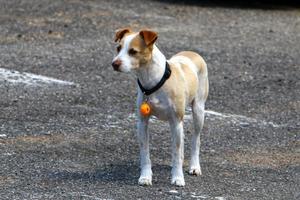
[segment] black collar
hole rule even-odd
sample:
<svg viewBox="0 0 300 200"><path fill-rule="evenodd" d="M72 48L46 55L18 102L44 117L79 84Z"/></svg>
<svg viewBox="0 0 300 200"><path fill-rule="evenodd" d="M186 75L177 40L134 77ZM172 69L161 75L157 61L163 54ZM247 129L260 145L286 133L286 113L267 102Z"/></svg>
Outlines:
<svg viewBox="0 0 300 200"><path fill-rule="evenodd" d="M170 76L171 74L171 70L169 65L168 62L166 62L164 75L163 76L156 86L152 87L154 88L148 89L144 88L139 80L139 78L137 81L140 88L143 94L148 96L149 95L150 95L159 89L160 89L160 88Z"/></svg>

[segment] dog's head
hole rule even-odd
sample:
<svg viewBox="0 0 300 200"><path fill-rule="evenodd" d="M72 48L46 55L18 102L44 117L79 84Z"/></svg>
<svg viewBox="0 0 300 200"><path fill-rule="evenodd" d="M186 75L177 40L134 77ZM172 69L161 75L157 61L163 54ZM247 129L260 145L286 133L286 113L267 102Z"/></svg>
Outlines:
<svg viewBox="0 0 300 200"><path fill-rule="evenodd" d="M113 60L112 65L114 70L122 72L129 72L133 69L136 69L140 67L144 64L146 64L151 60L152 56L153 45L157 39L157 33L150 30L142 30L138 32L134 32L128 28L123 28L125 29L118 30L115 35L115 42L118 42L117 51L117 56Z"/></svg>

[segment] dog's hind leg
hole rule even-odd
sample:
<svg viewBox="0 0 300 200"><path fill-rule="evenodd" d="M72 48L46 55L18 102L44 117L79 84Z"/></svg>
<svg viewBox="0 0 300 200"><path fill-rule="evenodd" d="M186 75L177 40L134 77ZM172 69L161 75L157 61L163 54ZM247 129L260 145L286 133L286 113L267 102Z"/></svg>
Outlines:
<svg viewBox="0 0 300 200"><path fill-rule="evenodd" d="M191 158L190 163L189 174L199 176L197 175L201 175L201 170L199 157L200 147L200 134L202 130L204 122L204 101L198 100L200 99L195 98L192 104L193 119L194 127L194 135L193 133L191 144L192 144L191 151Z"/></svg>

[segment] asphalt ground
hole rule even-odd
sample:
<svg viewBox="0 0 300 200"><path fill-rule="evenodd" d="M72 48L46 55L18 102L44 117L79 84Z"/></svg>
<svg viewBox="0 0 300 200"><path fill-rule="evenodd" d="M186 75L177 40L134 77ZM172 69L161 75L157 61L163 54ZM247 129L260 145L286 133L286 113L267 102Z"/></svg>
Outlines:
<svg viewBox="0 0 300 200"><path fill-rule="evenodd" d="M300 11L298 6L260 4L250 5L227 3L192 1L185 3L178 1L150 1L124 0L116 1L68 0L62 1L40 0L0 0L0 168L0 199L220 199L300 199ZM202 177L192 177L185 173L186 187L180 188L170 185L171 158L170 135L168 124L153 119L150 127L151 137L151 155L153 166L153 187L138 186L139 169L138 146L135 133L135 116L136 80L131 75L114 72L110 64L115 52L116 45L113 41L115 29L129 25L137 30L145 27L154 29L159 33L158 46L168 58L180 50L193 50L199 52L208 64L210 87L204 130L201 136L201 155ZM185 119L185 161L189 160L189 147L192 129L189 109ZM184 163L184 170L188 170L188 162Z"/></svg>

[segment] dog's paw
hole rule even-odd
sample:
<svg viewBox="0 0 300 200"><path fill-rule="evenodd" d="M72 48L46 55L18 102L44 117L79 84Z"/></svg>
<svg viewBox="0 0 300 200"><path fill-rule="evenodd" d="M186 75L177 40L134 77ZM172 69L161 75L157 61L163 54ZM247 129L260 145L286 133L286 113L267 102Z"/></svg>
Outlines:
<svg viewBox="0 0 300 200"><path fill-rule="evenodd" d="M152 178L151 177L147 177L143 176L144 177L140 177L138 181L138 184L144 186L148 186L152 185Z"/></svg>
<svg viewBox="0 0 300 200"><path fill-rule="evenodd" d="M189 172L190 175L196 176L200 176L202 174L200 166L196 166L198 167L190 167Z"/></svg>
<svg viewBox="0 0 300 200"><path fill-rule="evenodd" d="M176 177L172 178L171 184L181 187L186 185L185 184L184 177Z"/></svg>

